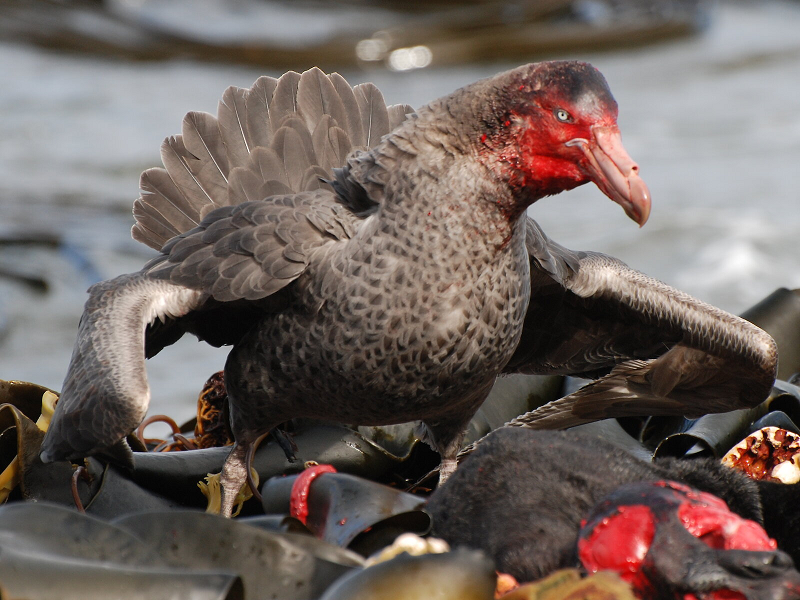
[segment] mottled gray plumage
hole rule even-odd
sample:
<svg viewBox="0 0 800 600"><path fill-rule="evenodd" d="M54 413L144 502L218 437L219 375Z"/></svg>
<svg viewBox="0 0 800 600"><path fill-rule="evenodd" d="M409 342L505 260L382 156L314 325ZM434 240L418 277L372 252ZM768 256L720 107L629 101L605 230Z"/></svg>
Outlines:
<svg viewBox="0 0 800 600"><path fill-rule="evenodd" d="M141 176L142 195L135 203L133 237L161 251L142 271L92 287L61 398L42 449L43 460L71 459L116 449L120 438L139 424L149 402L144 360L188 331L215 345L234 345L225 367L236 445L222 473L225 490L242 482L244 451L262 434L292 417L307 416L366 425L423 420L431 442L443 456L443 474L452 470L465 427L501 371L600 373L618 365L605 382L607 388L626 392L621 403L605 388L596 388L601 401L591 418L631 412L704 412L753 405L766 395L774 368L774 346L764 333L599 254L572 252L548 240L523 209L537 199L592 179L641 224L648 217L649 201L635 165L622 150L620 162L638 191L616 193L595 164L551 179L524 163L540 143L524 137L556 114L547 102L574 103L599 123L598 137L616 131L616 105L599 73L584 63L559 62L525 66L459 90L411 115L408 106L386 107L380 92L371 83L352 87L340 76L315 70L259 79L251 89L228 88L216 116L189 112L180 135L166 139L161 149L165 169L150 169ZM762 369L751 387L736 369L734 385L747 391L720 402L713 394L685 391L685 375L634 385L626 375L673 344L727 365ZM596 144L593 130L555 149L578 164ZM559 404L557 426L587 419L582 402L574 399ZM657 362L644 364L650 373L667 372ZM231 494L225 492L223 511L230 511Z"/></svg>

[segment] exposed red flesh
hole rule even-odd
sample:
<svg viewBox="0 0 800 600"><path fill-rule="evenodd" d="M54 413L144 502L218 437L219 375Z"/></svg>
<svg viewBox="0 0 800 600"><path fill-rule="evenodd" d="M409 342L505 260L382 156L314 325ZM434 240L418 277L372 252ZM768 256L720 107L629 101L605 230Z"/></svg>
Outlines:
<svg viewBox="0 0 800 600"><path fill-rule="evenodd" d="M591 573L603 569L610 569L618 573L636 589L646 589L649 584L641 572L641 567L655 534L655 523L654 516L649 507L641 505L618 506L618 512L599 523L587 538L580 539L578 545L579 557L584 567Z"/></svg>
<svg viewBox="0 0 800 600"><path fill-rule="evenodd" d="M685 528L693 535L714 549L736 550L768 551L777 549L777 543L769 537L761 526L753 521L744 519L729 511L724 503L720 500L721 506L714 504L700 504L687 502L681 505L678 510L679 517Z"/></svg>
<svg viewBox="0 0 800 600"><path fill-rule="evenodd" d="M298 519L305 525L309 514L308 503L308 499L311 483L319 476L324 473L335 473L336 469L332 465L326 464L322 464L309 467L299 474L292 487L290 498L290 512L291 516Z"/></svg>

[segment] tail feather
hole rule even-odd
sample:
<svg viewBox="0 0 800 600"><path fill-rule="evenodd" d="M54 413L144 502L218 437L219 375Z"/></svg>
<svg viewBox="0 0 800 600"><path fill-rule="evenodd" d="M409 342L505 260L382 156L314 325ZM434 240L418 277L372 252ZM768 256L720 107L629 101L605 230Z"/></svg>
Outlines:
<svg viewBox="0 0 800 600"><path fill-rule="evenodd" d="M149 227L139 221L132 229L132 238L152 248L160 246L163 239L168 239L172 233L172 229L161 227ZM137 220L144 219L147 223L149 216L136 211L138 207L134 206L133 214ZM148 224L152 225L152 221Z"/></svg>
<svg viewBox="0 0 800 600"><path fill-rule="evenodd" d="M259 189L258 198L261 199L276 195L287 194L293 193L293 190L286 184L280 181L274 180L270 180L263 183Z"/></svg>
<svg viewBox="0 0 800 600"><path fill-rule="evenodd" d="M272 148L258 147L251 155L251 159L249 167L260 179L262 183L266 181L273 180L278 181L288 186L289 182L285 170L283 160L277 151Z"/></svg>
<svg viewBox="0 0 800 600"><path fill-rule="evenodd" d="M158 206L154 206L149 203L148 197L144 195L136 201L133 207L133 216L138 219L142 218L148 225L139 224L132 230L133 238L142 241L141 238L150 238L157 239L165 235L174 235L175 228L160 212Z"/></svg>
<svg viewBox="0 0 800 600"><path fill-rule="evenodd" d="M254 201L260 199L259 191L263 183L263 178L254 171L244 167L236 167L231 172L229 176L229 204L234 205L249 201Z"/></svg>
<svg viewBox="0 0 800 600"><path fill-rule="evenodd" d="M303 119L295 115L284 117L280 128L275 133L275 138L273 138L273 148L275 145L275 139L281 131L285 129L293 131L300 138L301 146L311 162L315 162L311 132L306 125Z"/></svg>
<svg viewBox="0 0 800 600"><path fill-rule="evenodd" d="M301 185L303 190L313 191L328 185L325 182L329 176L329 171L318 165L311 165L304 174ZM286 192L278 192L282 194ZM267 196L262 196L262 198Z"/></svg>

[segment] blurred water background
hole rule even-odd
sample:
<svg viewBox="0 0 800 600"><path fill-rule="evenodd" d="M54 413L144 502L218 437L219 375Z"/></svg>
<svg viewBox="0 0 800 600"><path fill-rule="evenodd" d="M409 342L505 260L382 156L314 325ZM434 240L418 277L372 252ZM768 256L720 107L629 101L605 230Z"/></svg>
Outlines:
<svg viewBox="0 0 800 600"><path fill-rule="evenodd" d="M740 312L778 287L800 287L800 192L800 2L750 2L722 1L706 6L707 26L696 34L648 45L599 51L554 49L548 57L588 59L604 73L620 105L620 126L628 153L637 161L654 197L651 220L641 230L592 185L536 203L530 211L550 236L568 247L601 251L619 257L632 266L731 312ZM138 175L147 167L158 165L162 138L179 132L182 116L189 110L213 111L227 85L249 87L260 74L279 75L284 69L196 59L134 61L88 53L68 53L7 39L0 46L0 379L27 380L59 390L68 363L88 285L139 268L154 252L130 239L131 203L138 195ZM438 64L435 50L429 67L395 72L379 64L350 62L337 69L353 84L371 79L391 103L422 104L474 80L544 56L540 54L504 59L501 44L490 61ZM180 421L193 415L197 394L207 376L223 367L226 350L213 349L188 337L148 362L153 398L150 413L168 413ZM292 13L291 3L276 9L273 26L267 9L249 26L281 33L289 49L299 35L324 35L332 28L354 23L360 13L352 8L319 16L308 10ZM216 30L235 37L210 0L195 5L220 23ZM195 3L165 3L185 9Z"/></svg>

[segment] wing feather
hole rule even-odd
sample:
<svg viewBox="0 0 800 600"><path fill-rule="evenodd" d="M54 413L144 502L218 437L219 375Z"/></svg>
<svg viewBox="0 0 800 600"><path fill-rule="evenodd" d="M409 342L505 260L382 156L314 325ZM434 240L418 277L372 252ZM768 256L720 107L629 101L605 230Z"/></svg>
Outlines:
<svg viewBox="0 0 800 600"><path fill-rule="evenodd" d="M185 212L195 211L202 215L202 208L209 204L215 205L214 200L203 187L189 165L189 161L196 160L185 147L181 136L173 136L165 139L161 147L161 155L162 161L170 177L191 209Z"/></svg>
<svg viewBox="0 0 800 600"><path fill-rule="evenodd" d="M341 100L345 114L345 122L339 121L337 125L344 128L353 147L362 147L366 146L366 142L362 120L361 111L357 100L352 88L346 80L337 73L329 75L330 80Z"/></svg>
<svg viewBox="0 0 800 600"><path fill-rule="evenodd" d="M329 116L333 121L333 125L340 126L347 126L347 117L344 105L335 87L328 77L319 68L315 67L304 72L298 82L297 97L297 110L304 119L307 131L313 131L325 116Z"/></svg>
<svg viewBox="0 0 800 600"><path fill-rule="evenodd" d="M413 108L409 105L405 104L400 104L389 106L387 110L389 119L389 131L392 131L398 127L407 117L407 115L414 112Z"/></svg>
<svg viewBox="0 0 800 600"><path fill-rule="evenodd" d="M368 83L358 84L353 90L359 107L364 131L364 143L365 147L371 147L378 143L381 137L389 132L389 114L382 93L374 84Z"/></svg>
<svg viewBox="0 0 800 600"><path fill-rule="evenodd" d="M251 144L248 140L246 100L248 90L232 86L224 92L223 97L218 106L217 118L219 129L227 154L228 165L242 165L246 164L251 148Z"/></svg>
<svg viewBox="0 0 800 600"><path fill-rule="evenodd" d="M222 139L217 119L212 115L208 113L194 111L187 114L183 120L182 135L184 145L191 156L187 158L187 165L214 204L221 207L226 204L228 196L227 191L227 176L229 169L226 149Z"/></svg>
<svg viewBox="0 0 800 600"><path fill-rule="evenodd" d="M278 84L278 79L262 75L255 83L247 95L245 100L247 137L251 151L258 147L270 147L273 130L270 115L270 107L275 90Z"/></svg>
<svg viewBox="0 0 800 600"><path fill-rule="evenodd" d="M312 160L309 156L309 147L303 137L292 127L281 127L276 133L272 143L272 148L281 160L281 173L285 182L292 191L299 188L305 171L311 166Z"/></svg>
<svg viewBox="0 0 800 600"><path fill-rule="evenodd" d="M327 75L315 68L303 73L289 72L279 78L259 77L250 89L230 87L224 91L216 116L199 112L188 113L183 121L182 134L166 139L162 147L162 161L165 168L146 171L142 176L141 197L135 202L134 214L137 221L132 230L133 237L159 250L172 237L192 229L218 207L262 200L272 195L326 189L336 169L345 166L347 156L356 148L370 148L401 122L412 109L404 104L387 108L379 90L373 84L362 84L352 88L340 74ZM356 210L357 206L373 207L378 202L361 201L346 204L363 218L370 210Z"/></svg>
<svg viewBox="0 0 800 600"><path fill-rule="evenodd" d="M351 149L350 141L345 131L333 123L333 118L325 114L318 122L312 134L312 144L316 158L316 164L326 173L331 173L333 169L345 164L345 160Z"/></svg>
<svg viewBox="0 0 800 600"><path fill-rule="evenodd" d="M288 116L293 116L297 111L297 91L301 75L293 71L289 71L280 77L275 88L270 106L270 120L273 131L277 131L281 127L283 119Z"/></svg>

